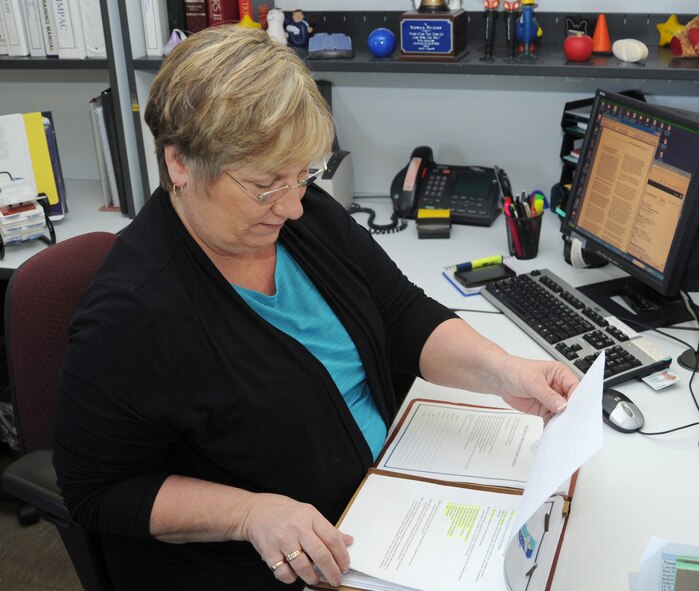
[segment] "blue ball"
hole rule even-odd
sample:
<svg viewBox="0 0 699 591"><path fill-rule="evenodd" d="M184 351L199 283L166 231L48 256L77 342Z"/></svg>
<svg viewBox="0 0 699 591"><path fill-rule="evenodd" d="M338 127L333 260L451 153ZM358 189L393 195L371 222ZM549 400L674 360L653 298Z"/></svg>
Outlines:
<svg viewBox="0 0 699 591"><path fill-rule="evenodd" d="M393 32L386 28L377 28L370 33L368 37L368 48L375 57L381 58L390 56L393 52L396 46L396 37Z"/></svg>

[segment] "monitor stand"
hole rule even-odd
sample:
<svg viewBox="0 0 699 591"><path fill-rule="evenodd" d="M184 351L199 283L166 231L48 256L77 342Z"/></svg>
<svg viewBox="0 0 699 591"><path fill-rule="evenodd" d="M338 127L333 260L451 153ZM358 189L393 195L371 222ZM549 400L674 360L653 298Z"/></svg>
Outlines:
<svg viewBox="0 0 699 591"><path fill-rule="evenodd" d="M607 311L630 325L634 330L641 331L649 329L664 327L692 320L680 296L673 297L663 296L649 288L639 281L631 277L626 277L578 287L577 289ZM623 306L615 301L614 297L619 297L629 308Z"/></svg>

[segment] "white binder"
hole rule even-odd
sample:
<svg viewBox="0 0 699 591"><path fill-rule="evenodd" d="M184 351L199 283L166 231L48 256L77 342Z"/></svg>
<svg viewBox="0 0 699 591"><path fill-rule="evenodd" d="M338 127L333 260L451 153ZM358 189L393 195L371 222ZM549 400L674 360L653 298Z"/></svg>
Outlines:
<svg viewBox="0 0 699 591"><path fill-rule="evenodd" d="M46 52L44 42L42 21L41 18L41 9L39 0L23 0L24 12L27 28L27 33L29 45L29 52L32 57L46 57Z"/></svg>
<svg viewBox="0 0 699 591"><path fill-rule="evenodd" d="M19 57L24 56L28 56L30 53L27 33L24 16L24 9L22 0L0 0L0 9L3 15L4 36L5 36L9 56Z"/></svg>
<svg viewBox="0 0 699 591"><path fill-rule="evenodd" d="M85 44L85 40L79 4L79 0L52 0L55 24L55 28L58 42L58 56L62 59L85 59L87 55Z"/></svg>
<svg viewBox="0 0 699 591"><path fill-rule="evenodd" d="M79 0L79 9L82 20L86 53L88 58L106 59L107 55L102 19L99 2L95 0Z"/></svg>
<svg viewBox="0 0 699 591"><path fill-rule="evenodd" d="M162 57L165 44L167 43L169 36L168 13L167 14L166 0L141 0L146 46L146 55L152 57Z"/></svg>

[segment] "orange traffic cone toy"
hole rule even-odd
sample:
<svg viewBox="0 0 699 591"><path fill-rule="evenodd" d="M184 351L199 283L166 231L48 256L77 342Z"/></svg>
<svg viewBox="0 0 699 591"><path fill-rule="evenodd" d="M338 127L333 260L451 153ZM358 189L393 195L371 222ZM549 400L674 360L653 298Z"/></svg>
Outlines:
<svg viewBox="0 0 699 591"><path fill-rule="evenodd" d="M598 55L612 55L612 48L605 14L599 14L593 37L593 54Z"/></svg>

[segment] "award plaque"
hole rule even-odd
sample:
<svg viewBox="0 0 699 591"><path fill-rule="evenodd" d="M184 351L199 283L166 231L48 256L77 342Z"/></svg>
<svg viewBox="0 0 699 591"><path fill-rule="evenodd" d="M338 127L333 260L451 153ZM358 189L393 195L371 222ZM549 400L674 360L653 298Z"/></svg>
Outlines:
<svg viewBox="0 0 699 591"><path fill-rule="evenodd" d="M400 60L415 61L455 61L467 54L467 14L465 10L459 9L450 11L429 13L417 11L409 11L402 14L400 18Z"/></svg>

